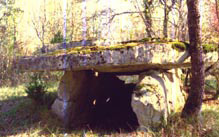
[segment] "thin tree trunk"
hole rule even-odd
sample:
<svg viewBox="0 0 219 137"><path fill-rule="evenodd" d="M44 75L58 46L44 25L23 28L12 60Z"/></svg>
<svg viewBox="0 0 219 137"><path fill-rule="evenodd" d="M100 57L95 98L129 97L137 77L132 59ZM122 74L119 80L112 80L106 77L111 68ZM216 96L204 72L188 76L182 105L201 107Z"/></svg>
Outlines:
<svg viewBox="0 0 219 137"><path fill-rule="evenodd" d="M164 4L164 15L163 28L163 34L166 39L168 36L168 27L167 29L168 25L168 18L169 14L166 2Z"/></svg>
<svg viewBox="0 0 219 137"><path fill-rule="evenodd" d="M219 21L219 15L218 4L218 0L215 0L215 7L217 19L218 23Z"/></svg>
<svg viewBox="0 0 219 137"><path fill-rule="evenodd" d="M172 10L175 4L176 4L176 0L171 0L171 5L168 5L168 4L167 0L160 0L160 1L164 6L164 13L163 28L163 34L164 38L168 38L168 28L169 14Z"/></svg>
<svg viewBox="0 0 219 137"><path fill-rule="evenodd" d="M146 26L146 30L148 37L152 37L152 34L150 33L154 32L152 30L152 21L150 17L150 16L147 15L145 11L145 14L146 24L147 22Z"/></svg>
<svg viewBox="0 0 219 137"><path fill-rule="evenodd" d="M204 88L204 64L202 56L202 48L201 44L200 27L200 21L199 4L199 0L187 0L188 14L188 24L189 32L190 48L191 62L192 66L191 70L192 74L191 83L191 89L185 105L182 112L182 116L183 118L188 117L193 117L198 118L199 115L201 110L203 98Z"/></svg>
<svg viewBox="0 0 219 137"><path fill-rule="evenodd" d="M151 12L151 8L153 1L148 2L148 0L144 0L144 5L145 11L144 9L144 14L146 25L146 29L147 35L148 37L152 37L153 30L152 29L152 23Z"/></svg>

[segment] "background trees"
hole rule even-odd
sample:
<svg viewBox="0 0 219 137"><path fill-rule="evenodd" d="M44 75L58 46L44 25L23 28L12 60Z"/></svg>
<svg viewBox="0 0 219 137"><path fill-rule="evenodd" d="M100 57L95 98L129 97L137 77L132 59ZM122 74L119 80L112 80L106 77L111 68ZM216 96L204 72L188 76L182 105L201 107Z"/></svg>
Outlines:
<svg viewBox="0 0 219 137"><path fill-rule="evenodd" d="M18 45L21 44L20 38L19 40L17 37L17 31L18 33L17 27L19 19L19 15L20 17L22 14L22 10L19 8L15 6L15 4L14 0L10 0L6 1L1 0L0 3L0 86L3 84L8 83L12 85L14 85L16 80L14 77L15 72L11 69L12 61L12 57L13 59L14 55L18 55L19 47Z"/></svg>
<svg viewBox="0 0 219 137"><path fill-rule="evenodd" d="M174 33L175 37L180 40L188 41L187 25L186 24L187 20L186 16L187 14L186 3L182 0L111 0L111 3L109 7L109 16L111 20L110 25L109 37L101 34L103 29L105 30L103 21L101 21L107 12L101 4L102 0L98 1L90 0L87 7L87 39L92 39L92 38L116 40L118 42L125 40L141 39L145 37L170 37L170 34ZM8 49L18 49L22 51L18 52L15 52L23 55L31 55L36 49L36 47L42 47L48 44L50 45L51 41L57 36L61 39L62 35L62 1L46 0L32 1L28 3L18 5L11 0L8 1L8 7L7 11L3 0L2 0L1 4L3 8L1 8L2 12L10 12L10 16L4 13L7 16L2 16L0 28L1 45L10 45ZM81 1L69 0L67 7L67 38L68 42L73 41L82 41ZM209 6L205 4L205 9L209 8L209 11L205 10L208 13L213 13L203 17L203 18L205 25L202 27L208 30L211 26L211 31L208 32L213 39L217 39L217 20L215 20L217 16L215 3L219 1L212 0L214 1L209 1ZM34 49L32 51L28 52L25 51L30 48ZM41 3L40 5L36 5L37 2ZM120 3L124 8L120 8ZM8 27L6 27L6 22L8 23ZM30 14L25 16L22 14ZM212 39L206 39L207 40L212 41ZM210 23L205 23L209 20ZM7 44L2 44L6 41ZM29 6L22 6L27 4ZM34 7L29 9L28 7ZM207 35L203 36L207 38ZM23 0L19 2L24 2Z"/></svg>
<svg viewBox="0 0 219 137"><path fill-rule="evenodd" d="M109 16L111 20L110 22L110 40L117 40L118 42L123 40L140 39L146 37L167 37L176 38L184 41L188 41L187 24L186 26L187 18L187 10L185 0L112 0L109 6L110 11ZM24 11L24 15L20 17L21 19L15 30L17 30L16 34L24 44L22 48L26 50L28 49L35 50L36 47L41 47L44 45L49 44L54 35L61 31L62 34L62 1L48 0L42 0L29 2L21 0L16 3L23 3L18 6ZM105 39L101 33L104 29L104 25L103 19L106 13L103 4L103 0L97 1L91 0L86 3L90 6L87 6L87 40L95 37L99 39ZM67 40L72 41L78 41L82 40L81 33L82 33L81 8L81 1L76 1L70 0L67 4ZM212 32L217 29L212 28L210 33L208 30L212 26L218 26L216 25L212 25L215 21L211 15L215 15L211 9L215 9L214 3L214 1L209 1L204 4L203 29L207 33L203 33L203 37L206 37L207 40L212 41L207 37L212 37L217 36L215 32L212 36ZM123 8L119 8L118 4L123 6ZM27 27L27 29L20 29L22 25L22 28ZM24 7L24 4L29 6ZM213 14L206 14L210 12ZM33 51L27 52L29 54Z"/></svg>

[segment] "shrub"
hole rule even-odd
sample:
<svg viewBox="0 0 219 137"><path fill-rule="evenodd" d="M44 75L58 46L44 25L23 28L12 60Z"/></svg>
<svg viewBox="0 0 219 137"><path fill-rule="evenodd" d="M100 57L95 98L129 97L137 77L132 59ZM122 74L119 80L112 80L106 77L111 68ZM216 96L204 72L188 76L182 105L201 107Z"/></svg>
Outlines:
<svg viewBox="0 0 219 137"><path fill-rule="evenodd" d="M58 31L51 40L50 43L52 44L59 43L63 42L63 34L62 36L61 31Z"/></svg>
<svg viewBox="0 0 219 137"><path fill-rule="evenodd" d="M39 104L44 104L44 97L47 91L47 87L45 82L42 78L42 73L37 73L33 74L30 78L31 78L31 80L26 86L25 92L27 93L28 97L32 99L34 101Z"/></svg>

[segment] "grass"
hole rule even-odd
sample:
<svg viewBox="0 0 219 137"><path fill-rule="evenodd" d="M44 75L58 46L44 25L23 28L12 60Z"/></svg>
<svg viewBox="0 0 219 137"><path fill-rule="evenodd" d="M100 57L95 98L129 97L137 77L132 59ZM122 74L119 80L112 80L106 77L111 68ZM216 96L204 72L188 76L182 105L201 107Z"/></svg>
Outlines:
<svg viewBox="0 0 219 137"><path fill-rule="evenodd" d="M119 131L115 132L101 131L100 132L96 131L82 129L78 130L65 130L62 125L61 121L52 114L50 109L46 106L37 106L29 99L24 91L24 86L22 85L14 88L8 87L4 87L0 88L0 136L29 136L33 137L44 136L58 137L62 136L75 137L81 137L84 133L88 137L109 136L116 137L121 136L142 137L146 136L151 137L167 136L178 137L189 137L196 136L211 137L215 137L219 136L219 100L208 101L203 104L202 113L202 121L198 124L189 123L180 118L180 113L175 113L170 115L168 119L167 125L164 125L160 131L156 132L151 131L145 132L137 131L127 132ZM49 87L49 92L56 92L57 84Z"/></svg>
<svg viewBox="0 0 219 137"><path fill-rule="evenodd" d="M12 99L14 99L18 98L22 96L26 96L26 94L24 90L25 87L23 86L19 86L17 87L2 87L0 90L0 101Z"/></svg>

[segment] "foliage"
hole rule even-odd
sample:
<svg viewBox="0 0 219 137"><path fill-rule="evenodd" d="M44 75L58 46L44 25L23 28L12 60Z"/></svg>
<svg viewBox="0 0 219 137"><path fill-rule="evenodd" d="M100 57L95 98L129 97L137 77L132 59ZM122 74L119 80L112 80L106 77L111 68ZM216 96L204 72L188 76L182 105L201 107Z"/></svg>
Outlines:
<svg viewBox="0 0 219 137"><path fill-rule="evenodd" d="M61 43L63 41L63 37L60 31L58 31L51 40L50 43L52 44L57 43Z"/></svg>
<svg viewBox="0 0 219 137"><path fill-rule="evenodd" d="M47 87L46 84L42 78L42 74L40 73L36 73L34 74L30 77L31 79L31 80L26 86L25 92L27 93L28 97L32 99L37 103L42 104L44 99L42 98L44 98L47 91Z"/></svg>
<svg viewBox="0 0 219 137"><path fill-rule="evenodd" d="M203 45L203 50L205 53L210 52L217 51L218 50L218 46L214 44L203 44L202 47Z"/></svg>
<svg viewBox="0 0 219 137"><path fill-rule="evenodd" d="M16 27L18 22L17 19L22 13L23 11L19 8L14 5L15 1L13 0L8 0L8 1L0 3L1 8L0 11L2 13L0 17L0 42L0 47L3 46L7 47L8 49L13 50L14 47L13 47L16 42L17 42L16 35Z"/></svg>
<svg viewBox="0 0 219 137"><path fill-rule="evenodd" d="M8 0L6 1L0 1L0 27L0 86L3 86L10 85L14 86L19 83L19 81L23 81L23 77L22 76L20 77L20 73L17 73L16 70L14 70L12 66L13 60L13 56L19 54L18 51L19 51L18 47L19 41L17 38L17 26L18 22L17 18L22 15L23 11L19 8L14 5L15 1L13 0ZM19 77L21 78L18 81L17 79Z"/></svg>
<svg viewBox="0 0 219 137"><path fill-rule="evenodd" d="M218 88L217 85L217 81L214 79L209 79L205 80L205 90L212 90L212 89L216 90Z"/></svg>

